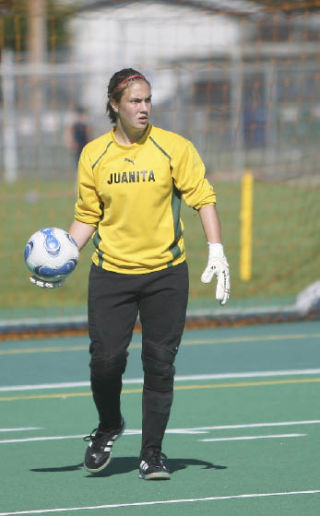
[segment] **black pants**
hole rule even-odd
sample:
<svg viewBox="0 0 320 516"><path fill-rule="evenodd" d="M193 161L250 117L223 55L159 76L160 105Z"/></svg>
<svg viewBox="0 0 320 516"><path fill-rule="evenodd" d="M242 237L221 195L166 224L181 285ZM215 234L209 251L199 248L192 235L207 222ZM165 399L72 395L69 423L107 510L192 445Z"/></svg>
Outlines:
<svg viewBox="0 0 320 516"><path fill-rule="evenodd" d="M189 286L187 265L185 262L177 266L146 274L135 275L114 273L92 265L90 273L88 304L90 347L91 386L94 400L99 414L100 427L106 430L118 427L121 419L120 398L122 383L122 376L125 370L128 353L127 349L130 343L135 322L139 313L142 330L142 361L144 373L144 383L142 401L142 441L141 454L146 454L151 449L160 449L169 417L173 399L174 363L184 328Z"/></svg>

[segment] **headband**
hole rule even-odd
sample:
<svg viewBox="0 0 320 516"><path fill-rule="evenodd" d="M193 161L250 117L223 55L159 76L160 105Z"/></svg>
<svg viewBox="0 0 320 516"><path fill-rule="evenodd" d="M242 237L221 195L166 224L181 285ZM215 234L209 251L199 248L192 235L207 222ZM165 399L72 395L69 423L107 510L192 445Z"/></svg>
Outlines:
<svg viewBox="0 0 320 516"><path fill-rule="evenodd" d="M118 90L122 85L126 83L130 80L137 79L137 78L145 80L147 79L141 74L136 74L128 77L123 80L113 89L112 94Z"/></svg>

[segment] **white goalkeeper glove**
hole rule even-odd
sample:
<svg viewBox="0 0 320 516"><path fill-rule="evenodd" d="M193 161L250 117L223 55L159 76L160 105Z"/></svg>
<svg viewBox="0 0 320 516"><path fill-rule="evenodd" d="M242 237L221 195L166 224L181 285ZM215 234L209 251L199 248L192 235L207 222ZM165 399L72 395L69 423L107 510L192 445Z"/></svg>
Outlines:
<svg viewBox="0 0 320 516"><path fill-rule="evenodd" d="M201 279L202 283L210 283L214 275L217 276L216 298L222 306L228 301L230 294L230 288L231 290L229 267L227 260L224 254L223 245L219 243L208 243L209 249L208 262L206 267L202 274Z"/></svg>
<svg viewBox="0 0 320 516"><path fill-rule="evenodd" d="M40 279L34 276L30 276L32 277L29 277L30 282L34 285L41 288L49 288L49 289L61 287L64 285L64 281L63 279L59 281L54 282L46 281Z"/></svg>

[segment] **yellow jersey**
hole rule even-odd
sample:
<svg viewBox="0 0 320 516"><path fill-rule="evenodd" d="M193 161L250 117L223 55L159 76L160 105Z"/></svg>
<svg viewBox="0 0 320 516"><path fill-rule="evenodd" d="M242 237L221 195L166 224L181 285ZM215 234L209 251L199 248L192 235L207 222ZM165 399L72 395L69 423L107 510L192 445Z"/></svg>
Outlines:
<svg viewBox="0 0 320 516"><path fill-rule="evenodd" d="M216 199L214 189L205 177L205 167L198 153L192 143L178 134L149 125L141 140L130 145L122 145L114 138L114 129L90 142L84 147L79 161L78 174L78 197L75 208L75 219L96 228L93 238L95 249L92 259L95 264L107 270L119 273L136 274L148 273L179 264L185 260L185 248L183 236L183 223L180 216L181 198L189 206L197 210L206 205L215 203Z"/></svg>

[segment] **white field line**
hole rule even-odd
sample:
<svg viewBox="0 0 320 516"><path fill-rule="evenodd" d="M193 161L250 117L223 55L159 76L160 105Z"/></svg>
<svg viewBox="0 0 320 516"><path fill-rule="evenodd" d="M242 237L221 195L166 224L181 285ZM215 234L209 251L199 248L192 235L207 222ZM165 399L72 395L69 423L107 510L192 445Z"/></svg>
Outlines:
<svg viewBox="0 0 320 516"><path fill-rule="evenodd" d="M266 371L259 371L236 373L209 374L176 376L175 379L176 382L185 381L203 381L225 379L248 378L270 377L311 375L320 374L320 369L294 369L290 370ZM26 385L2 386L0 388L0 392L8 392L34 390L40 390L63 389L67 388L90 387L90 382L86 381L81 381L79 382L67 382L42 384ZM143 384L143 378L123 378L123 384Z"/></svg>
<svg viewBox="0 0 320 516"><path fill-rule="evenodd" d="M205 432L203 431L222 430L230 429L255 428L271 427L288 426L305 425L314 424L320 424L320 420L302 420L298 421L273 422L258 423L242 424L230 425L226 425L195 427L186 429L190 432L195 431L200 431ZM175 432L179 432L184 429L174 429Z"/></svg>
<svg viewBox="0 0 320 516"><path fill-rule="evenodd" d="M320 424L320 420L303 420L301 421L262 423L251 424L231 425L210 426L190 428L175 428L166 430L166 434L175 434L190 435L207 434L211 431L218 430L228 430L237 429L258 428L303 425ZM31 442L49 441L71 439L82 439L86 434L81 434L79 435L71 435L35 437L15 439L10 439L0 440L0 444L11 444ZM133 435L141 435L141 429L125 429L124 435L128 436ZM287 435L300 436L307 434L287 434ZM286 433L279 436L281 437L285 437ZM224 439L230 439L229 437Z"/></svg>
<svg viewBox="0 0 320 516"><path fill-rule="evenodd" d="M175 379L177 381L184 381L224 379L243 378L266 377L280 376L311 375L320 374L320 369L291 369L293 370L263 371L244 372L238 373L231 373L211 374L207 374L184 376L176 376Z"/></svg>
<svg viewBox="0 0 320 516"><path fill-rule="evenodd" d="M30 442L52 441L60 440L73 439L81 439L84 437L84 433L83 435L73 435L57 436L35 437L20 439L14 439L0 440L0 444L12 444Z"/></svg>
<svg viewBox="0 0 320 516"><path fill-rule="evenodd" d="M12 392L19 391L40 390L44 390L61 389L83 387L90 387L90 382L86 381L81 382L72 382L52 383L44 384L24 385L4 386L0 387L0 392Z"/></svg>
<svg viewBox="0 0 320 516"><path fill-rule="evenodd" d="M37 430L41 430L44 428L42 427L18 427L16 428L0 428L0 432L13 432L28 431Z"/></svg>
<svg viewBox="0 0 320 516"><path fill-rule="evenodd" d="M306 434L272 434L270 435L246 436L231 437L213 438L200 439L201 442L209 442L230 441L248 440L265 439L283 438L302 437L308 435Z"/></svg>
<svg viewBox="0 0 320 516"><path fill-rule="evenodd" d="M173 499L148 501L127 503L123 503L89 506L78 507L56 508L48 509L28 510L8 512L1 512L0 516L12 516L44 514L82 511L111 509L129 507L138 507L160 505L178 504L185 503L210 502L240 499L251 499L272 497L289 496L308 495L319 494L320 490L306 490L302 491L291 491L283 492L261 493L252 493L231 495L196 498Z"/></svg>

